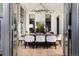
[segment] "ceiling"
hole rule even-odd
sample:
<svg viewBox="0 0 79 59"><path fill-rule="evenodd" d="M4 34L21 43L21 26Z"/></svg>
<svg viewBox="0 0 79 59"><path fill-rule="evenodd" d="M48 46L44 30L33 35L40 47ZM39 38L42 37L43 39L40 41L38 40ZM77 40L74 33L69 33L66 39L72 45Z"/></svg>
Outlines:
<svg viewBox="0 0 79 59"><path fill-rule="evenodd" d="M58 11L62 12L64 4L62 3L42 3L47 9L51 10ZM39 9L41 8L40 3L21 3L20 5L25 9L30 11L36 8Z"/></svg>

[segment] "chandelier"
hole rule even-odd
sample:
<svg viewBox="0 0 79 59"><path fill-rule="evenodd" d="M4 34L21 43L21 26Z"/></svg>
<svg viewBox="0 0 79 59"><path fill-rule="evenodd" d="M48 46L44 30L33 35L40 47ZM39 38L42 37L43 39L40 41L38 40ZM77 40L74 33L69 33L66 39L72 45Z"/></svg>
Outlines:
<svg viewBox="0 0 79 59"><path fill-rule="evenodd" d="M32 10L30 11L35 12L47 12L45 13L51 12L49 13L54 12L54 10L50 10L45 7L41 2L39 5L39 6L38 6ZM42 8L38 9L36 9L40 6L43 8L41 9Z"/></svg>

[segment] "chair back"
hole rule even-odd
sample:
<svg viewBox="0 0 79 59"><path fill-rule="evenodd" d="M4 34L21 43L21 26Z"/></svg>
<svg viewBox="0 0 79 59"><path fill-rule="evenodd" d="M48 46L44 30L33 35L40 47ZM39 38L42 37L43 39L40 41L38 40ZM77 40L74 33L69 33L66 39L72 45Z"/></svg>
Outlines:
<svg viewBox="0 0 79 59"><path fill-rule="evenodd" d="M25 35L25 42L34 42L34 36L27 35L26 37Z"/></svg>
<svg viewBox="0 0 79 59"><path fill-rule="evenodd" d="M45 42L45 36L41 35L37 36L36 37L36 42Z"/></svg>
<svg viewBox="0 0 79 59"><path fill-rule="evenodd" d="M56 42L56 36L52 35L51 36L47 36L46 39L47 42Z"/></svg>

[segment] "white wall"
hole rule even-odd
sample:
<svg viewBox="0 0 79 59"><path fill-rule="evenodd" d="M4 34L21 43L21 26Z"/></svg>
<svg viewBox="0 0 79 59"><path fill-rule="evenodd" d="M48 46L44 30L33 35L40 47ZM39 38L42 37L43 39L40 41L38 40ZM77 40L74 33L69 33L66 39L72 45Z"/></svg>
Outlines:
<svg viewBox="0 0 79 59"><path fill-rule="evenodd" d="M29 13L30 12L26 11L26 30L29 34Z"/></svg>
<svg viewBox="0 0 79 59"><path fill-rule="evenodd" d="M57 31L56 33L57 29L56 19L57 15L55 14L51 14L51 31L53 31L56 35Z"/></svg>

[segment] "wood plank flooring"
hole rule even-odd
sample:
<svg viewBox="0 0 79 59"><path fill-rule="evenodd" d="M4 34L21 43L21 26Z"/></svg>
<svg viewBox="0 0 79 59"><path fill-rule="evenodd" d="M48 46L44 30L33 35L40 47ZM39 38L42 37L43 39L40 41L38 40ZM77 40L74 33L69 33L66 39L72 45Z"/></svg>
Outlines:
<svg viewBox="0 0 79 59"><path fill-rule="evenodd" d="M63 51L61 46L59 45L58 44L56 50L54 46L53 46L49 48L30 48L28 45L25 49L24 46L19 46L18 49L17 54L18 52L18 56L62 56L63 55Z"/></svg>

